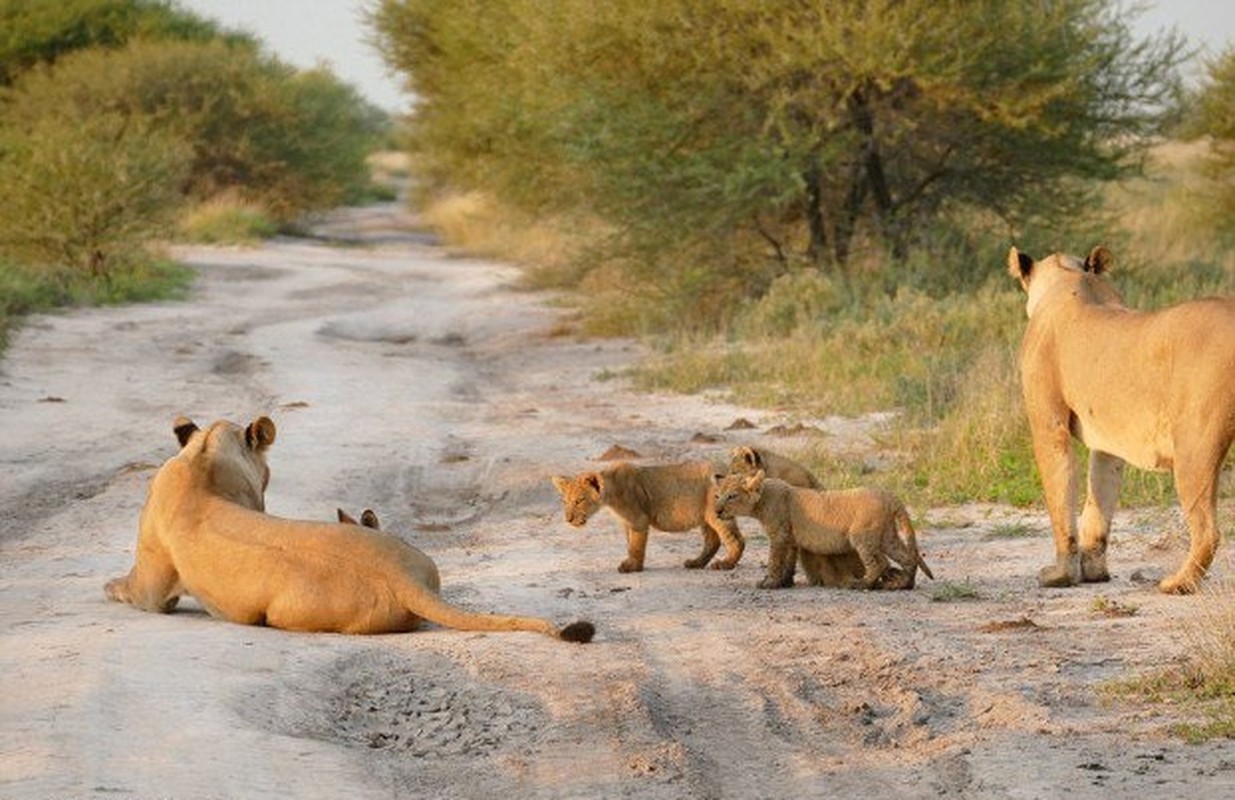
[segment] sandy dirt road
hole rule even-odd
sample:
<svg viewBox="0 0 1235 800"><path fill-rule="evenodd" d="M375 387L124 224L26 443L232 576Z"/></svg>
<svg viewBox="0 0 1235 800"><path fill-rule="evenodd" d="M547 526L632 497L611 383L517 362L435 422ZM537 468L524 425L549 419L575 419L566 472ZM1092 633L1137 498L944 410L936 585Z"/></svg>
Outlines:
<svg viewBox="0 0 1235 800"><path fill-rule="evenodd" d="M624 546L617 523L604 514L580 532L565 525L548 476L591 467L615 443L655 460L721 455L737 443L759 442L790 451L810 445L861 449L865 427L850 420L818 420L816 437L775 438L777 415L689 398L638 395L603 377L638 357L630 343L579 341L561 333L561 315L545 297L514 291L509 267L453 258L415 236L394 209L343 212L323 231L354 243L286 239L255 249L193 249L181 253L201 274L188 301L38 316L20 332L0 367L0 795L7 798L454 797L740 798L805 797L1166 797L1235 794L1235 750L1225 743L1188 746L1165 732L1187 712L1101 699L1095 688L1109 679L1174 665L1195 640L1192 620L1230 595L1166 599L1131 577L1171 567L1181 556L1177 514L1121 515L1114 538L1112 584L1064 591L1040 591L1032 577L1051 551L1042 515L1000 508L916 509L921 547L939 579L898 593L755 589L768 548L755 523L746 520L747 554L734 572L686 571L680 564L699 549L697 534L652 534L645 573L618 574ZM567 645L536 634L472 634L443 630L374 638L292 634L219 622L193 608L163 617L105 601L101 585L129 568L146 482L176 447L169 425L176 415L243 422L265 412L278 423L267 509L285 517L330 518L336 507L377 509L386 528L412 541L439 561L447 598L471 608L593 620L599 633L590 646ZM975 597L944 602L933 592L945 583ZM1231 576L1229 548L1221 553L1215 578ZM754 430L728 430L740 416L757 423Z"/></svg>

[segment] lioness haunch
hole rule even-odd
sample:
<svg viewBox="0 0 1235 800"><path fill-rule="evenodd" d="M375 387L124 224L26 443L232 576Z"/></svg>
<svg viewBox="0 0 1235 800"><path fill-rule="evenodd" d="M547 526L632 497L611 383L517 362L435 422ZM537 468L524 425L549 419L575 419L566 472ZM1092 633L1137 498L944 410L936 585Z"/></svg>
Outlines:
<svg viewBox="0 0 1235 800"><path fill-rule="evenodd" d="M1128 309L1106 278L1113 258L1105 248L1096 247L1085 260L1058 253L1036 261L1012 247L1007 268L1026 290L1028 322L1019 354L1026 410L1055 540L1055 562L1040 570L1039 584L1052 587L1110 579L1105 552L1125 461L1145 470L1171 470L1191 537L1189 554L1176 573L1158 583L1163 593L1195 592L1212 562L1219 540L1216 518L1219 472L1235 435L1235 298L1211 298L1186 302L1153 312ZM1078 481L1071 438L1075 437L1089 447L1088 490L1078 537L1075 513Z"/></svg>
<svg viewBox="0 0 1235 800"><path fill-rule="evenodd" d="M222 420L203 430L182 417L173 426L182 448L152 478L140 519L136 561L127 576L106 583L107 597L148 611L171 612L181 595L192 595L213 615L237 623L266 625L287 630L371 634L413 631L423 619L446 627L475 631L538 631L568 641L589 642L595 630L590 622L577 622L560 629L545 619L472 613L450 605L439 596L440 578L434 562L419 550L371 525L288 520L264 514L264 492L270 477L264 454L275 438L275 425L264 416L244 428Z"/></svg>

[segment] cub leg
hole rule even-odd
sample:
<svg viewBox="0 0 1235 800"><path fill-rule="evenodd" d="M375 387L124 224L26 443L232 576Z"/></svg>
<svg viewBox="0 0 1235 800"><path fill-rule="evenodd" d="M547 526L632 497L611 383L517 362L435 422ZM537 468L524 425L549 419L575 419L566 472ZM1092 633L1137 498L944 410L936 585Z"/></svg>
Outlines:
<svg viewBox="0 0 1235 800"><path fill-rule="evenodd" d="M648 535L648 529L639 530L627 524L626 532L628 547L628 557L619 564L619 572L625 573L643 571Z"/></svg>
<svg viewBox="0 0 1235 800"><path fill-rule="evenodd" d="M791 588L793 584L793 577L799 550L794 541L787 531L779 530L768 530L770 547L768 561L764 579L758 582L757 587L763 589Z"/></svg>
<svg viewBox="0 0 1235 800"><path fill-rule="evenodd" d="M1177 458L1174 471L1177 491L1190 533L1190 545L1187 557L1176 573L1161 581L1158 588L1164 593L1183 594L1195 592L1211 564L1219 542L1219 536L1216 522L1218 478L1223 458L1230 443L1229 439L1221 449L1201 456Z"/></svg>
<svg viewBox="0 0 1235 800"><path fill-rule="evenodd" d="M1030 421L1034 453L1043 484L1045 499L1052 525L1055 547L1055 563L1039 571L1039 584L1044 587L1064 587L1079 584L1082 578L1076 531L1075 513L1077 490L1075 460L1068 423L1070 412L1064 407L1045 413Z"/></svg>
<svg viewBox="0 0 1235 800"><path fill-rule="evenodd" d="M720 537L712 528L705 524L702 528L703 540L703 549L698 557L686 560L684 566L690 569L697 569L705 567L711 560L720 548Z"/></svg>
<svg viewBox="0 0 1235 800"><path fill-rule="evenodd" d="M1112 518L1117 505L1124 464L1123 460L1115 456L1098 451L1092 451L1089 458L1087 498L1080 519L1080 533L1079 538L1082 580L1088 582L1104 582L1110 579L1106 557Z"/></svg>
<svg viewBox="0 0 1235 800"><path fill-rule="evenodd" d="M855 546L864 568L864 574L858 579L850 584L851 588L873 589L878 585L880 578L889 566L889 561L878 545L867 545Z"/></svg>
<svg viewBox="0 0 1235 800"><path fill-rule="evenodd" d="M735 520L722 520L709 505L705 520L705 528L710 527L719 537L724 544L726 549L725 557L712 563L712 569L718 569L729 570L735 567L743 554L745 546L745 542Z"/></svg>
<svg viewBox="0 0 1235 800"><path fill-rule="evenodd" d="M860 577L865 571L860 559L855 552L832 555L823 555L799 549L799 561L810 585L832 588L841 588L849 586L852 581Z"/></svg>

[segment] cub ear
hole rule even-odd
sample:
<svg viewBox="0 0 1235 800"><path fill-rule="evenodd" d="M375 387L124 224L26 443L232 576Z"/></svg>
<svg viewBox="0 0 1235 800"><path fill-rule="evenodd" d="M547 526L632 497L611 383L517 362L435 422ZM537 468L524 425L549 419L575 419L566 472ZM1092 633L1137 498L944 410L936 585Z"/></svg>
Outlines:
<svg viewBox="0 0 1235 800"><path fill-rule="evenodd" d="M336 508L339 523L354 525L358 524L357 521L341 508Z"/></svg>
<svg viewBox="0 0 1235 800"><path fill-rule="evenodd" d="M262 416L252 422L245 430L245 440L247 447L260 451L266 449L274 442L276 435L276 427L272 420L266 416Z"/></svg>
<svg viewBox="0 0 1235 800"><path fill-rule="evenodd" d="M1024 284L1028 281L1033 268L1034 262L1033 258L1027 254L1019 252L1015 246L1010 248L1007 263L1007 270L1010 275Z"/></svg>
<svg viewBox="0 0 1235 800"><path fill-rule="evenodd" d="M1093 248L1084 263L1084 267L1085 271L1098 275L1109 273L1113 267L1113 255L1104 247L1100 245Z"/></svg>
<svg viewBox="0 0 1235 800"><path fill-rule="evenodd" d="M760 465L760 458L758 453L751 446L742 446L737 449L737 456L747 465L753 468L758 468Z"/></svg>
<svg viewBox="0 0 1235 800"><path fill-rule="evenodd" d="M746 482L746 487L751 490L755 490L762 486L765 480L765 470L759 469L748 478Z"/></svg>
<svg viewBox="0 0 1235 800"><path fill-rule="evenodd" d="M193 433L199 430L198 426L191 420L186 417L182 416L177 418L173 423L173 431L181 447L186 446Z"/></svg>
<svg viewBox="0 0 1235 800"><path fill-rule="evenodd" d="M380 522L375 512L371 509L363 509L361 516L361 526L376 530L380 530Z"/></svg>
<svg viewBox="0 0 1235 800"><path fill-rule="evenodd" d="M582 476L582 482L586 485L594 489L598 494L602 492L603 480L600 474L595 472L591 472Z"/></svg>
<svg viewBox="0 0 1235 800"><path fill-rule="evenodd" d="M566 495L571 484L570 480L564 476L556 475L550 479L559 494Z"/></svg>

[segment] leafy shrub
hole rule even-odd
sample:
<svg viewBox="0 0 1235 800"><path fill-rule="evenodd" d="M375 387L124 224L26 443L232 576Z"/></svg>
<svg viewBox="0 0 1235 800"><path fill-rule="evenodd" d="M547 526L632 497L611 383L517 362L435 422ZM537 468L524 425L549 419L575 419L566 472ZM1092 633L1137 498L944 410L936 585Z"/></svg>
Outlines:
<svg viewBox="0 0 1235 800"><path fill-rule="evenodd" d="M4 98L4 126L23 130L49 118L77 125L106 112L149 121L150 128L181 139L190 146L189 170L180 188L193 197L204 198L229 189L262 203L279 218L288 219L305 211L327 208L359 195L367 187L369 172L365 159L385 119L350 88L323 70L300 72L260 54L255 48L221 42L136 42L124 49L80 51L61 58L54 67L27 72Z"/></svg>
<svg viewBox="0 0 1235 800"><path fill-rule="evenodd" d="M82 276L109 283L117 273L145 259L144 243L166 232L178 208L187 150L180 140L156 129L147 119L112 113L102 113L74 121L52 117L38 120L28 128L6 127L0 135L0 183L6 190L6 213L0 216L0 254L11 261L36 268L65 287Z"/></svg>

